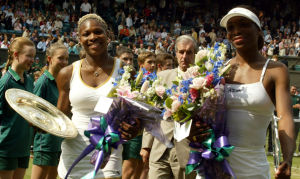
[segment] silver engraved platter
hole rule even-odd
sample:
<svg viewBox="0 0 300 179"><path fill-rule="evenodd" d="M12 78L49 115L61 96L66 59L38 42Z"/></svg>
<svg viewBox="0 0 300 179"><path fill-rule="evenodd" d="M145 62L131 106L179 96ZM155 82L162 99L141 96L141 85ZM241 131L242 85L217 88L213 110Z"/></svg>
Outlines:
<svg viewBox="0 0 300 179"><path fill-rule="evenodd" d="M47 101L29 92L20 89L16 89L12 88L13 89L8 89L5 93L5 97L9 105L20 115L26 120L33 125L49 133L59 137L71 139L77 136L78 132L71 120L62 112L53 105Z"/></svg>

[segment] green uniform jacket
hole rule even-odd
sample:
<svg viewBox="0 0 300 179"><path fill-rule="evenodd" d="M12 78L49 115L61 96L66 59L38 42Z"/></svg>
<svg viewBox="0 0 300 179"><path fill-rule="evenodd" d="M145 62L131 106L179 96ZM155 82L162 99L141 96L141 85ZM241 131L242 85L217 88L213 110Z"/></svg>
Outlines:
<svg viewBox="0 0 300 179"><path fill-rule="evenodd" d="M0 80L0 157L26 157L30 155L30 146L32 141L33 133L33 129L26 120L25 120L17 113L10 107L5 98L5 90L12 88L16 88L28 91L33 93L33 79L24 74L24 83L22 83L18 74L13 70L10 67Z"/></svg>
<svg viewBox="0 0 300 179"><path fill-rule="evenodd" d="M58 91L56 83L54 78L46 69L45 71L41 76L36 82L34 88L34 94L46 100L55 106L57 105L58 95ZM37 132L34 139L34 151L55 152L60 152L61 150L61 142L64 139L50 134L44 134Z"/></svg>

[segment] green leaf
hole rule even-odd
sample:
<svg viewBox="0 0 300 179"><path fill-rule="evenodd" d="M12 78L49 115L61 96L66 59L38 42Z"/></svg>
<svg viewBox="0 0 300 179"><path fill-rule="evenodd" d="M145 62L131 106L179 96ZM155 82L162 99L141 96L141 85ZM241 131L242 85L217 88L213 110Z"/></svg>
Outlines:
<svg viewBox="0 0 300 179"><path fill-rule="evenodd" d="M165 102L166 106L171 109L172 107L173 100L171 98L167 98Z"/></svg>
<svg viewBox="0 0 300 179"><path fill-rule="evenodd" d="M208 61L208 57L206 56L201 59L202 63L203 63L207 61Z"/></svg>
<svg viewBox="0 0 300 179"><path fill-rule="evenodd" d="M116 94L117 92L115 87L113 88L112 89L108 94L107 97L116 97Z"/></svg>
<svg viewBox="0 0 300 179"><path fill-rule="evenodd" d="M135 86L138 86L140 83L143 77L143 72L139 72L139 73L136 79Z"/></svg>
<svg viewBox="0 0 300 179"><path fill-rule="evenodd" d="M179 86L179 82L177 81L172 81L172 83L178 86Z"/></svg>

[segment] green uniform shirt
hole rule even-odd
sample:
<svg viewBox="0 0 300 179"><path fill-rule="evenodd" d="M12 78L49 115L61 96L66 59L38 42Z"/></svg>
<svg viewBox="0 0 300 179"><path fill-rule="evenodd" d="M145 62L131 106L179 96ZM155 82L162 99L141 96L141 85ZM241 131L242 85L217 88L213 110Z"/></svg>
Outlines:
<svg viewBox="0 0 300 179"><path fill-rule="evenodd" d="M32 141L33 133L33 129L26 120L25 120L17 113L10 107L5 98L5 90L12 88L16 88L28 91L33 93L33 80L26 75L24 75L24 83L21 82L20 78L16 72L10 68L0 80L0 157L25 157L30 155L30 146Z"/></svg>
<svg viewBox="0 0 300 179"><path fill-rule="evenodd" d="M54 78L46 69L45 71L42 75L36 82L34 88L34 94L46 100L55 106L57 105L58 95L58 91L56 83ZM61 142L64 139L50 134L45 134L39 133L37 132L34 139L34 151L56 152L62 151L61 150Z"/></svg>
<svg viewBox="0 0 300 179"><path fill-rule="evenodd" d="M6 66L6 62L1 65L0 66L0 79L2 76L2 69Z"/></svg>
<svg viewBox="0 0 300 179"><path fill-rule="evenodd" d="M292 97L292 105L299 104L300 104L300 97L295 95L290 96ZM293 108L293 117L297 119L299 118L299 109L297 108Z"/></svg>

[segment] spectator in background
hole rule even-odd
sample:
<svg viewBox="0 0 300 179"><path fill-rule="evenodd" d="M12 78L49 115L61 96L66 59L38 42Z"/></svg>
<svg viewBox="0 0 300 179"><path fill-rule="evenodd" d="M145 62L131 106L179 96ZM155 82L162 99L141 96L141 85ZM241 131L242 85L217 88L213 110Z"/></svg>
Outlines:
<svg viewBox="0 0 300 179"><path fill-rule="evenodd" d="M8 48L10 44L10 41L9 43L8 38L6 34L4 35L4 39L1 44L1 48L5 49L9 49Z"/></svg>
<svg viewBox="0 0 300 179"><path fill-rule="evenodd" d="M155 54L157 55L161 53L165 53L165 51L163 47L161 48L159 44L157 44L155 50Z"/></svg>
<svg viewBox="0 0 300 179"><path fill-rule="evenodd" d="M61 19L62 17L61 21L62 19L64 23L69 23L70 19L70 14L66 11L68 10L64 9L62 15Z"/></svg>
<svg viewBox="0 0 300 179"><path fill-rule="evenodd" d="M40 23L37 19L35 15L33 18L32 24L33 28L37 29L38 28L40 27Z"/></svg>
<svg viewBox="0 0 300 179"><path fill-rule="evenodd" d="M275 45L274 47L274 42L272 39L268 45L267 55L270 57L272 57L274 53Z"/></svg>
<svg viewBox="0 0 300 179"><path fill-rule="evenodd" d="M166 53L161 53L156 55L157 69L157 73L161 71L163 71L169 69L173 69L174 60L174 56L170 54Z"/></svg>
<svg viewBox="0 0 300 179"><path fill-rule="evenodd" d="M122 9L118 9L120 10L116 13L116 19L117 25L122 24L120 23L125 22L125 15Z"/></svg>
<svg viewBox="0 0 300 179"><path fill-rule="evenodd" d="M270 30L267 30L267 34L264 36L264 40L268 45L270 43L272 39Z"/></svg>
<svg viewBox="0 0 300 179"><path fill-rule="evenodd" d="M151 52L154 53L155 52L152 45L148 45L146 50L147 52Z"/></svg>
<svg viewBox="0 0 300 179"><path fill-rule="evenodd" d="M295 44L296 56L300 56L300 38L298 38Z"/></svg>
<svg viewBox="0 0 300 179"><path fill-rule="evenodd" d="M213 45L214 45L215 41L216 41L217 35L216 35L214 27L213 29L212 27L211 32L208 33L208 35L211 41L210 44Z"/></svg>
<svg viewBox="0 0 300 179"><path fill-rule="evenodd" d="M77 24L77 19L75 15L76 14L73 14L70 19L70 23L69 21L71 29L73 29L74 30L77 26L76 22Z"/></svg>
<svg viewBox="0 0 300 179"><path fill-rule="evenodd" d="M149 41L154 39L153 34L150 33L150 31L148 31L145 36L145 41L148 42L149 42Z"/></svg>
<svg viewBox="0 0 300 179"><path fill-rule="evenodd" d="M22 37L25 37L30 38L30 31L24 26L23 25L23 30Z"/></svg>
<svg viewBox="0 0 300 179"><path fill-rule="evenodd" d="M155 39L161 38L161 29L160 31L159 27L155 33Z"/></svg>
<svg viewBox="0 0 300 179"><path fill-rule="evenodd" d="M133 26L133 21L131 15L132 14L128 14L128 17L126 19L126 25L129 29L130 28Z"/></svg>
<svg viewBox="0 0 300 179"><path fill-rule="evenodd" d="M154 47L155 45L154 41L155 40L151 39L147 42L147 46L149 46Z"/></svg>
<svg viewBox="0 0 300 179"><path fill-rule="evenodd" d="M167 37L168 33L166 29L167 28L163 28L163 32L161 34L161 38L164 39Z"/></svg>
<svg viewBox="0 0 300 179"><path fill-rule="evenodd" d="M69 54L74 54L78 55L79 53L79 52L76 45L75 44L75 43L72 39L69 44L69 46L68 50Z"/></svg>
<svg viewBox="0 0 300 179"><path fill-rule="evenodd" d="M199 41L198 41L200 44L201 45L205 43L207 43L206 40L205 36L205 32L202 32L199 36Z"/></svg>
<svg viewBox="0 0 300 179"><path fill-rule="evenodd" d="M138 50L138 55L147 50L144 48L144 44L142 43L140 43Z"/></svg>
<svg viewBox="0 0 300 179"><path fill-rule="evenodd" d="M33 27L33 18L31 15L28 19L27 17L26 24L26 26L29 28Z"/></svg>
<svg viewBox="0 0 300 179"><path fill-rule="evenodd" d="M129 40L130 42L134 42L136 37L137 36L136 31L134 27L135 26L131 26L129 30Z"/></svg>
<svg viewBox="0 0 300 179"><path fill-rule="evenodd" d="M196 40L194 41L198 41L198 35L194 28L191 28L191 36Z"/></svg>
<svg viewBox="0 0 300 179"><path fill-rule="evenodd" d="M66 0L64 0L63 5L62 6L63 10L67 10L69 6L69 2Z"/></svg>
<svg viewBox="0 0 300 179"><path fill-rule="evenodd" d="M91 13L92 8L90 2L89 4L88 0L83 0L85 1L81 4L80 8L80 12L81 16L83 16L89 13Z"/></svg>
<svg viewBox="0 0 300 179"><path fill-rule="evenodd" d="M5 18L12 17L10 18L14 18L14 14L12 10L12 8L9 8L7 12L5 12L6 14Z"/></svg>
<svg viewBox="0 0 300 179"><path fill-rule="evenodd" d="M299 117L300 101L300 97L298 96L298 92L296 86L294 85L293 84L290 88L291 97L292 101L293 114L293 118L295 123L295 136L297 141L298 132L299 134L300 124ZM295 151L294 156L300 156L300 145L298 145ZM296 153L296 151L298 148L298 153Z"/></svg>
<svg viewBox="0 0 300 179"><path fill-rule="evenodd" d="M9 39L10 43L13 42L16 37L16 34L12 34L10 40Z"/></svg>
<svg viewBox="0 0 300 179"><path fill-rule="evenodd" d="M44 52L45 52L47 47L45 38L40 38L42 39L38 42L37 46L37 50Z"/></svg>
<svg viewBox="0 0 300 179"><path fill-rule="evenodd" d="M279 55L282 56L286 56L286 48L285 39L282 39L280 43L279 44Z"/></svg>
<svg viewBox="0 0 300 179"><path fill-rule="evenodd" d="M69 48L69 46L70 40L67 36L64 40L63 44L68 48Z"/></svg>
<svg viewBox="0 0 300 179"><path fill-rule="evenodd" d="M61 28L62 30L63 24L61 20L61 17L59 16L57 16L55 21L54 22L54 28L55 30L59 30L60 32Z"/></svg>
<svg viewBox="0 0 300 179"><path fill-rule="evenodd" d="M178 19L177 21L176 19L176 21L174 25L174 34L176 35L180 35L181 31L181 24Z"/></svg>
<svg viewBox="0 0 300 179"><path fill-rule="evenodd" d="M125 26L123 22L121 22L118 26L118 32L120 36L120 32Z"/></svg>
<svg viewBox="0 0 300 179"><path fill-rule="evenodd" d="M75 16L75 13L76 15L79 11L76 5L75 0L72 0L69 6L68 11L69 9L69 14L71 14Z"/></svg>
<svg viewBox="0 0 300 179"><path fill-rule="evenodd" d="M129 31L127 26L124 26L124 28L120 30L120 32L119 36L120 40L126 42L124 43L128 43L129 39L129 34L130 36Z"/></svg>
<svg viewBox="0 0 300 179"><path fill-rule="evenodd" d="M14 24L14 30L17 31L21 31L22 29L22 24L21 24L19 19L18 18Z"/></svg>
<svg viewBox="0 0 300 179"><path fill-rule="evenodd" d="M132 46L132 51L135 57L139 56L138 55L138 49L134 43Z"/></svg>
<svg viewBox="0 0 300 179"><path fill-rule="evenodd" d="M39 34L39 37L47 37L48 36L48 32L47 34L43 28Z"/></svg>
<svg viewBox="0 0 300 179"><path fill-rule="evenodd" d="M117 52L117 58L118 58L123 61L126 65L133 65L133 53L129 48L122 46L121 46L117 49L116 54Z"/></svg>

